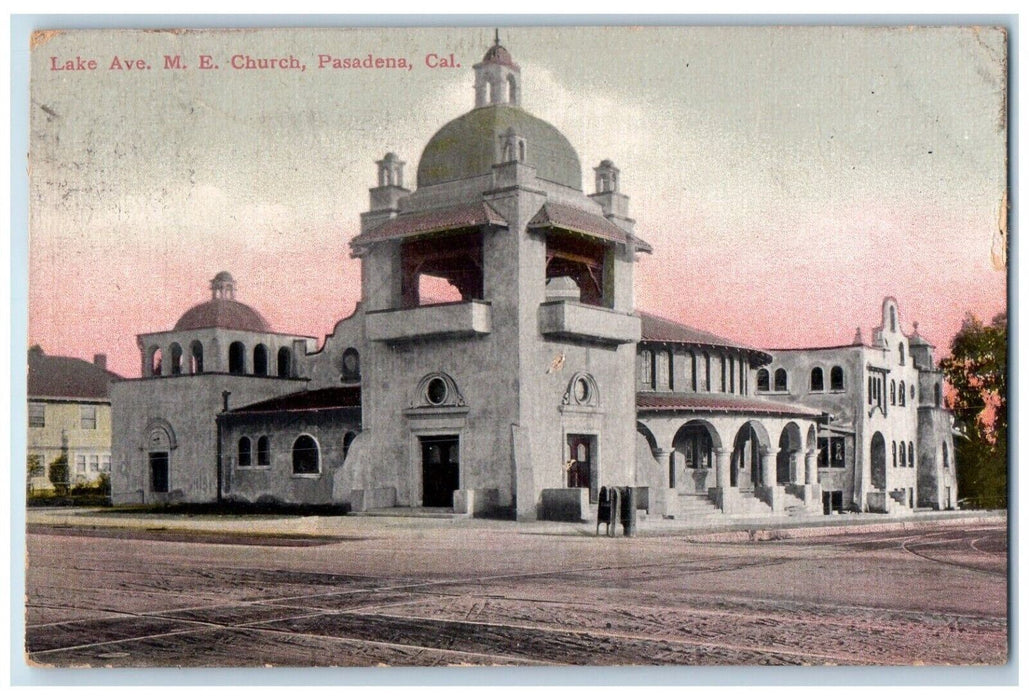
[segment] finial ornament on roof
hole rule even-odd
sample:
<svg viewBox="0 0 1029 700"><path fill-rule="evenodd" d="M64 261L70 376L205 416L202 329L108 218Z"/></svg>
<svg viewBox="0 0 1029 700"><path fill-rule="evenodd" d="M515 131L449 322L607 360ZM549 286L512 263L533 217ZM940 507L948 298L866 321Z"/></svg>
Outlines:
<svg viewBox="0 0 1029 700"><path fill-rule="evenodd" d="M499 32L499 28L495 28L495 45L498 46L500 45Z"/></svg>

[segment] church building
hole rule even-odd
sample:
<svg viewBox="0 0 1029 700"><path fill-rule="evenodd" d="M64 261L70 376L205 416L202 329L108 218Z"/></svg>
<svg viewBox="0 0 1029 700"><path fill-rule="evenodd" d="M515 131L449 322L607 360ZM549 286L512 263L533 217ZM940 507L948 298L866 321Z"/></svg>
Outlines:
<svg viewBox="0 0 1029 700"><path fill-rule="evenodd" d="M661 517L814 514L835 503L823 497L821 446L855 428L851 416L809 396L768 389L769 371L801 372L805 351L770 353L637 311L633 297L635 262L653 249L635 233L619 169L608 159L593 167L592 193L584 192L581 161L565 135L521 107L522 71L498 40L475 67L473 109L441 127L421 151L413 188L405 185L405 161L389 152L377 164L377 179L350 250L362 265L361 301L324 341L272 331L258 312L236 300L236 281L224 271L211 280L211 299L187 311L171 331L139 335L143 377L114 386L113 500L122 503L224 500L348 505L353 510L393 507L441 508L471 515L506 515L520 519L592 516L601 485L638 485L643 508ZM839 508L884 509L896 490L918 487L917 505L954 507L936 465L879 484L852 466L861 486ZM905 392L931 382L931 358L912 339L903 373ZM925 452L920 413L888 436ZM949 433L948 413L926 413L930 441ZM860 393L866 369L848 375L844 391Z"/></svg>

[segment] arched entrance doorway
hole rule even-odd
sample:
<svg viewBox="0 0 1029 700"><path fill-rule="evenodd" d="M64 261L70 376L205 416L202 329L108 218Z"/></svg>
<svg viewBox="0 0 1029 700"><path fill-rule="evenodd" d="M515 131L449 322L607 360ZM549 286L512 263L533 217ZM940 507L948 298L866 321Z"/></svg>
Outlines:
<svg viewBox="0 0 1029 700"><path fill-rule="evenodd" d="M880 491L886 490L886 455L885 440L881 433L877 432L873 436L871 442L871 484L873 489Z"/></svg>
<svg viewBox="0 0 1029 700"><path fill-rule="evenodd" d="M738 432L734 441L734 447L730 467L730 486L737 486L741 492L752 492L755 486L762 483L760 451L762 447L767 448L769 444L767 432L761 424L749 420Z"/></svg>
<svg viewBox="0 0 1029 700"><path fill-rule="evenodd" d="M776 481L779 484L798 483L803 481L798 471L798 458L802 448L800 428L796 423L791 422L785 426L780 436L778 444L779 451L777 456Z"/></svg>
<svg viewBox="0 0 1029 700"><path fill-rule="evenodd" d="M721 441L717 432L711 424L702 420L691 420L679 428L673 439L673 450L680 457L671 459L672 479L670 486L677 488L682 492L706 494L708 489L716 486L714 471L716 467L714 451L721 448Z"/></svg>

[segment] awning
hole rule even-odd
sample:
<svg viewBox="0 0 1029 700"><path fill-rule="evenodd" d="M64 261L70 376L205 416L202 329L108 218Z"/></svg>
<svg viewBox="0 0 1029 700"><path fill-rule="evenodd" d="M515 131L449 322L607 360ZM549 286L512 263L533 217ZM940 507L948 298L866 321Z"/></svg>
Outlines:
<svg viewBox="0 0 1029 700"><path fill-rule="evenodd" d="M652 247L643 240L620 228L604 217L567 205L547 201L527 224L527 230L537 230L556 229L569 231L622 244L630 244L640 251L649 253L653 252Z"/></svg>
<svg viewBox="0 0 1029 700"><path fill-rule="evenodd" d="M474 203L411 213L401 214L352 239L351 246L358 246L379 241L453 230L472 228L487 225L506 227L507 221L486 202Z"/></svg>

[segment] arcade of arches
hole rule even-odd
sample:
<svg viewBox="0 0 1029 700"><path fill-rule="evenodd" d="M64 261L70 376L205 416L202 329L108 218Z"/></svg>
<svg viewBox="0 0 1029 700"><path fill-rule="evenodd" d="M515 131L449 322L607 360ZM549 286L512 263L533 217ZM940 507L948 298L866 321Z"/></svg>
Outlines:
<svg viewBox="0 0 1029 700"><path fill-rule="evenodd" d="M641 445L645 442L649 458L645 452L639 456L640 480L666 490L666 496L681 495L710 496L724 512L731 512L741 505L740 499L757 498L777 512L793 497L812 510L821 507L817 461L818 444L816 422L810 417L755 417L751 415L641 415L637 424Z"/></svg>

